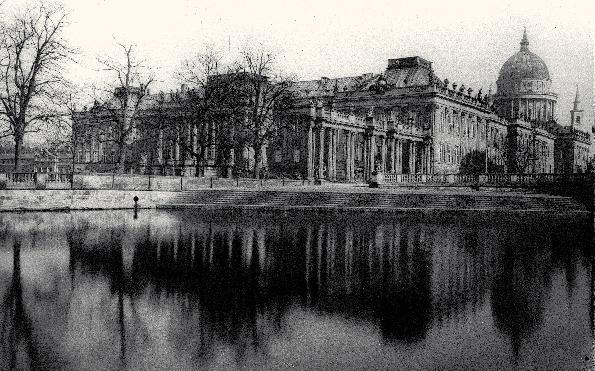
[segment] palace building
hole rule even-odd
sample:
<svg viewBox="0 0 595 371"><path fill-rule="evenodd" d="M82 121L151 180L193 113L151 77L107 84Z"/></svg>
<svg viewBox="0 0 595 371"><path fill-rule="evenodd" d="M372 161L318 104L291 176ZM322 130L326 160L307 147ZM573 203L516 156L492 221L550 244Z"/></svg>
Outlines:
<svg viewBox="0 0 595 371"><path fill-rule="evenodd" d="M436 76L431 62L419 56L389 59L386 69L378 74L368 73L357 76L295 82L291 89L295 99L288 124L280 126L277 135L266 144L262 161L269 174L336 181L366 181L376 172L400 174L419 174L487 172L496 173L561 173L586 172L589 158L590 134L582 130L583 122L578 89L568 125L558 114L556 107L557 95L552 89L552 80L547 66L542 59L529 50L529 41L525 30L519 50L503 64L496 82L497 92L479 90ZM182 127L174 140L163 142L162 133L153 136L153 144L131 154L131 170L144 173L160 173L195 176L195 164L183 149L193 148L191 127ZM227 136L227 142L213 143L208 150L206 164L220 176L239 175L254 165L254 149L239 145ZM101 171L113 156L113 149L102 148L96 125L92 125L95 129L81 133L76 153L77 169ZM161 94L161 99L151 96L143 106L145 121L155 117L158 108L172 120L180 119L185 113L169 96ZM90 110L80 115L87 122L97 122L102 112Z"/></svg>
<svg viewBox="0 0 595 371"><path fill-rule="evenodd" d="M580 130L581 112L577 96L569 125L560 125L556 120L556 94L550 90L552 83L548 69L542 59L530 51L528 38L525 30L520 45L520 49L503 64L498 77L496 93L476 91L462 84L439 79L434 73L431 62L419 57L390 59L385 72L378 74L365 74L353 77L297 82L295 90L300 99L299 109L302 116L302 130L292 134L302 139L300 148L285 145L289 141L283 136L268 150L273 152L274 161L269 161L269 166L283 172L299 171L315 178L350 181L357 179L368 179L373 171L392 173L455 173L473 171L527 173L565 173L586 171L589 153L590 137L588 132ZM305 153L304 160L298 161L298 153ZM294 137L289 143L298 143Z"/></svg>

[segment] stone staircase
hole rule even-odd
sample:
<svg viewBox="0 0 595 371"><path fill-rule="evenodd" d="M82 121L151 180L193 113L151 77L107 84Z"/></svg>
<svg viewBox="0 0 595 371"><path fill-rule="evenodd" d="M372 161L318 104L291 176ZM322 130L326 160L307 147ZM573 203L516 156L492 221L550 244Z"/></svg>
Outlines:
<svg viewBox="0 0 595 371"><path fill-rule="evenodd" d="M186 191L180 192L166 204L157 205L161 208L182 208L191 207L214 208L229 208L304 209L357 210L363 209L384 210L423 209L454 210L500 210L570 212L587 212L584 206L569 197L532 195L528 194L495 194L465 193L457 194L436 192L432 193L394 193L372 192L326 191L295 191L231 189L223 190L210 189L208 190Z"/></svg>

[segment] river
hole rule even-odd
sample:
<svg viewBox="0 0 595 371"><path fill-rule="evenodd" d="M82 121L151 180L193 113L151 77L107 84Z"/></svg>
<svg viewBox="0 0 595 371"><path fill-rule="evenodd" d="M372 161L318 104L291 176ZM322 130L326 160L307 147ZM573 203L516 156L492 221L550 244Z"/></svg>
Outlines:
<svg viewBox="0 0 595 371"><path fill-rule="evenodd" d="M306 213L251 213L235 214L142 210L136 215L131 211L97 211L0 214L0 321L0 369L130 370L257 369L385 369L404 370L473 369L492 370L525 369L550 370L585 369L591 364L593 327L592 220L513 214L405 214L394 216Z"/></svg>

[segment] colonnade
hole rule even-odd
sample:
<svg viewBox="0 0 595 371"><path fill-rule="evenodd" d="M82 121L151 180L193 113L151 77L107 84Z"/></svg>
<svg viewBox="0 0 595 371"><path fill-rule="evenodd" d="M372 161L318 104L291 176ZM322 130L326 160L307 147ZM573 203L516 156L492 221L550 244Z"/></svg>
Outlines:
<svg viewBox="0 0 595 371"><path fill-rule="evenodd" d="M555 101L542 99L518 98L510 101L510 114L512 118L520 116L529 120L541 120L546 121L555 117L556 112L555 107L556 109Z"/></svg>
<svg viewBox="0 0 595 371"><path fill-rule="evenodd" d="M311 119L307 134L307 174L309 178L334 181L339 180L346 181L369 180L374 171L389 173L432 173L432 160L431 143L418 137L400 135L394 131L385 131L359 127L353 128L341 126L333 123Z"/></svg>

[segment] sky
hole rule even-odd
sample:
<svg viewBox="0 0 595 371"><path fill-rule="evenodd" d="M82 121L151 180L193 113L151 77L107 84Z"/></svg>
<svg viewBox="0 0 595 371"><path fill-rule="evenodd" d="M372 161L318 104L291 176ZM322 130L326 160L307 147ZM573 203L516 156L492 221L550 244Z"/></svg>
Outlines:
<svg viewBox="0 0 595 371"><path fill-rule="evenodd" d="M560 124L567 123L577 84L587 119L582 122L593 123L593 38L595 27L590 25L595 6L586 0L518 1L453 0L449 1L369 1L333 0L275 1L261 0L237 1L171 0L163 1L141 0L63 0L71 18L66 37L79 49L78 64L70 69L69 74L76 81L100 84L109 79L98 68L97 57L117 54L115 43L135 43L137 52L153 69L157 79L152 90L174 90L180 85L175 76L182 62L209 44L226 54L234 55L247 44L262 44L279 54L278 67L302 80L358 75L369 72L379 73L386 69L387 59L418 55L433 62L434 69L440 78L485 91L492 85L493 92L500 67L518 49L524 27L528 28L529 49L541 57L549 68L554 90L559 94L558 107ZM22 0L6 0L8 4L20 4Z"/></svg>

